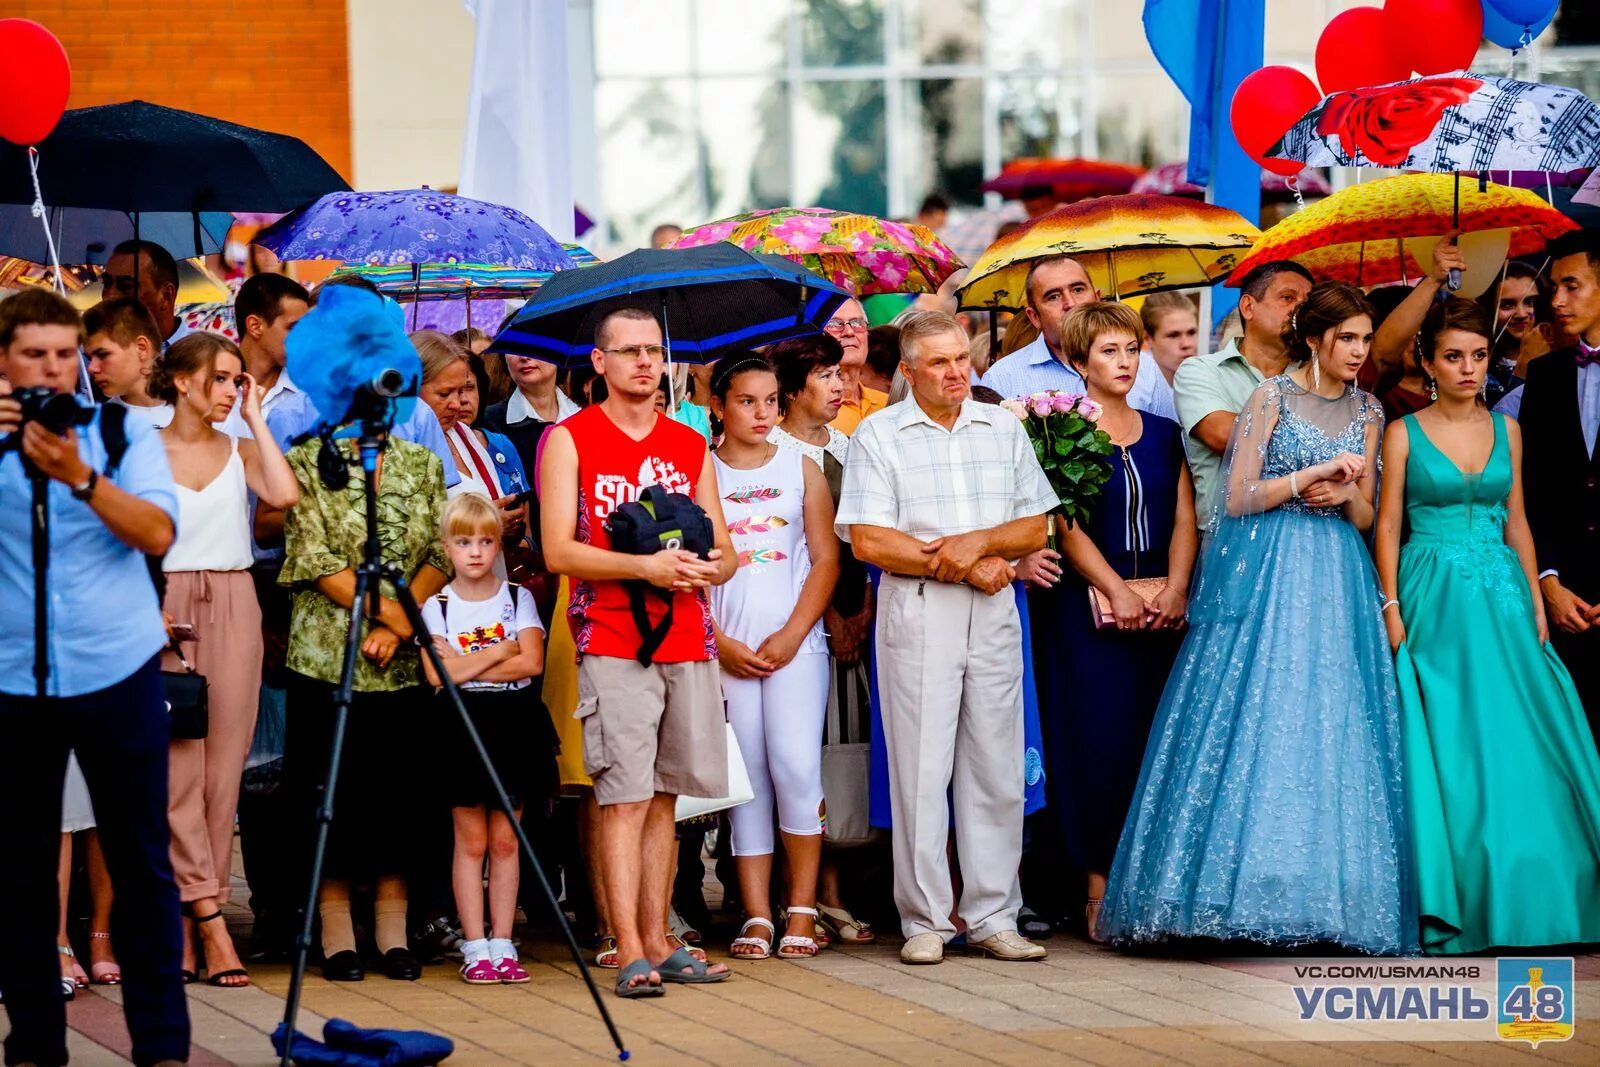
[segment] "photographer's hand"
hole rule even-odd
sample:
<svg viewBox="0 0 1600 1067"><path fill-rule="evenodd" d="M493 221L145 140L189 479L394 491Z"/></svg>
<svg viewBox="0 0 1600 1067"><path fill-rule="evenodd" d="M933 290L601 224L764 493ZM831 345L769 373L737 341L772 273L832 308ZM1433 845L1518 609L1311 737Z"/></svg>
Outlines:
<svg viewBox="0 0 1600 1067"><path fill-rule="evenodd" d="M92 470L79 456L77 431L71 427L62 435L58 436L38 422L32 422L22 429L22 451L38 470L50 478L71 487L80 486L88 480Z"/></svg>
<svg viewBox="0 0 1600 1067"><path fill-rule="evenodd" d="M21 405L16 401L9 398L13 388L7 380L0 378L0 435L12 433L16 431L21 424Z"/></svg>

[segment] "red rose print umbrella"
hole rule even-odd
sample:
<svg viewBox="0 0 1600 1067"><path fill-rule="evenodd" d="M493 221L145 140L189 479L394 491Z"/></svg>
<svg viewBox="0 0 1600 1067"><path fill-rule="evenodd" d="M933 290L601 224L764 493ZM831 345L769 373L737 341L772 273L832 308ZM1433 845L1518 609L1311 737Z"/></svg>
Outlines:
<svg viewBox="0 0 1600 1067"><path fill-rule="evenodd" d="M1434 172L1534 171L1559 172L1600 165L1600 106L1573 88L1461 71L1331 94L1295 123L1268 155L1313 166L1385 167Z"/></svg>

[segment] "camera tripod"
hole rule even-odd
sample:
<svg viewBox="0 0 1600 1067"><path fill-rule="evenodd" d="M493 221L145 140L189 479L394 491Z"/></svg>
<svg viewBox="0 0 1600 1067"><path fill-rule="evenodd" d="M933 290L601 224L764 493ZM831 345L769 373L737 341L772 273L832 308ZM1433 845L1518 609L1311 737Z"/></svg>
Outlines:
<svg viewBox="0 0 1600 1067"><path fill-rule="evenodd" d="M375 615L380 581L390 581L424 656L428 656L491 784L499 810L506 814L522 851L532 868L569 949L622 1060L630 1055L606 1007L543 868L513 808L506 790L431 637L409 586L408 578L398 567L382 562L377 517L377 462L384 445L389 418L359 420L358 455L365 486L365 541L362 561L355 569L355 586L340 682L335 692L333 734L329 762L316 815L317 830L301 930L297 940L283 1023L284 1045L279 1067L289 1067L293 1054L295 1027L308 959L326 848L334 813L334 800L362 636L363 605L369 602ZM334 469L348 479L348 469L329 434L324 434L319 470L326 481Z"/></svg>

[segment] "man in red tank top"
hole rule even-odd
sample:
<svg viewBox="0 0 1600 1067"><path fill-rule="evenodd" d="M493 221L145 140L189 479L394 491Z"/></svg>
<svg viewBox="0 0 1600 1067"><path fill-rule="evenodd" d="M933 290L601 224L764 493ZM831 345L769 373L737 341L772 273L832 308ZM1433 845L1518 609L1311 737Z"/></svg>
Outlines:
<svg viewBox="0 0 1600 1067"><path fill-rule="evenodd" d="M596 326L592 365L605 378L609 396L548 431L541 463L541 522L548 568L574 579L569 618L580 659L577 716L583 723L585 765L600 809L600 867L621 970L616 991L623 996L659 995L662 982L718 982L731 974L723 964L711 967L668 945L666 928L676 796L719 797L728 794L724 705L706 590L731 578L737 565L722 512L711 459L702 436L654 410L665 354L661 326L648 310L622 309L610 313ZM636 556L612 551L606 521L613 510L653 484L692 497L712 519L717 547L706 561L680 549ZM635 659L642 642L624 582L642 581L673 594L671 628L647 666ZM650 621L658 623L667 609L663 597L649 596Z"/></svg>

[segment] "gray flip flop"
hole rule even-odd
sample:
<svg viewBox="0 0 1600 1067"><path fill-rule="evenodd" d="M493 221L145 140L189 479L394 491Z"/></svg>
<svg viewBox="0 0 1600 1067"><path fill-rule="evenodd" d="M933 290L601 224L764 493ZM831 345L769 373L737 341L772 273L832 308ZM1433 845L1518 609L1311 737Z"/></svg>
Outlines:
<svg viewBox="0 0 1600 1067"><path fill-rule="evenodd" d="M669 982L681 984L709 984L723 981L732 976L731 970L711 974L709 969L710 965L697 960L684 948L679 948L659 964L654 965L654 969L659 972L663 983Z"/></svg>
<svg viewBox="0 0 1600 1067"><path fill-rule="evenodd" d="M648 983L648 975L656 969L647 959L641 958L620 969L614 992L620 997L629 998L654 997L664 995L664 988L659 984ZM630 984L633 979L641 976L645 978L645 982L635 985Z"/></svg>

